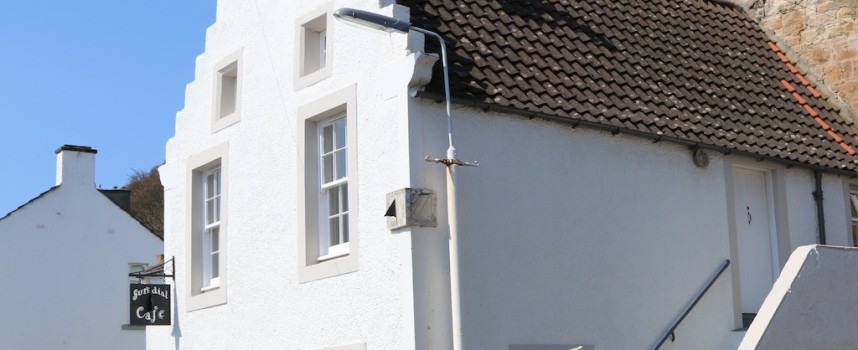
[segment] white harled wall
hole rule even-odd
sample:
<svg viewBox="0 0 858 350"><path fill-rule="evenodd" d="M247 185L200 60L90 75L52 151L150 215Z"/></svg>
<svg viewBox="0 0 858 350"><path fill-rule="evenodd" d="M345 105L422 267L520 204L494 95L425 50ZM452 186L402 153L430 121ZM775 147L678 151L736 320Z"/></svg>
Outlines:
<svg viewBox="0 0 858 350"><path fill-rule="evenodd" d="M162 241L96 189L93 181L95 154L66 151L64 162L58 162L57 182L62 184L41 195L0 220L0 278L4 281L0 298L3 325L0 329L0 347L11 349L145 349L145 329L123 329L129 322L129 263L152 265L163 248Z"/></svg>
<svg viewBox="0 0 858 350"><path fill-rule="evenodd" d="M324 349L351 344L370 349L446 349L451 343L444 166L423 161L424 156L443 157L447 147L443 103L410 97L408 85L420 85L427 58L420 52L423 36L384 33L329 19L328 40L333 40L331 75L305 87L295 83L295 20L321 8L351 7L407 18L407 10L369 0L296 2L220 0L215 23L207 31L206 51L197 58L196 79L187 86L185 108L176 115L176 135L167 142L167 163L160 169L166 193L166 256L176 258L174 326L148 328L149 349L208 349L251 348ZM464 337L467 349L506 349L509 344L595 344L598 349L650 348L730 253L727 173L731 163L756 161L710 152L711 162L707 168L696 168L686 147L536 120L455 106L454 129L460 160L481 162L479 168L459 168L459 191ZM351 210L358 218L358 271L303 283L298 279L299 198L297 181L305 160L299 158L297 136L303 129L297 109L353 85L356 93L357 145L357 184L358 200ZM188 160L228 143L228 186L225 190L227 303L192 311L187 310ZM664 349L715 348L734 327L732 270L728 270L677 332L677 342L665 344ZM786 249L816 241L816 224L812 172L765 163L784 185L777 196L786 200L778 213ZM438 228L406 228L392 233L385 227L385 194L403 187L432 189L438 196ZM211 127L216 64L241 50L240 121L214 132ZM829 241L848 242L844 178L827 175L824 180Z"/></svg>
<svg viewBox="0 0 858 350"><path fill-rule="evenodd" d="M818 241L813 171L708 151L711 163L705 168L695 167L687 147L566 125L456 106L454 110L454 134L460 160L481 162L478 168L459 168L459 211L464 347L469 348L505 349L509 344L592 344L601 349L641 349L653 347L686 306L727 258L734 262L676 331L677 342L668 341L662 349L717 348L734 328L738 328L733 312L733 277L736 259L731 257L727 177L733 164L745 164L770 170L773 174L781 267L795 247ZM442 325L449 312L436 306L449 302L449 296L431 287L446 283L446 276L427 266L447 267L443 226L437 232L414 238L415 306L419 349L433 349L447 346L434 328L420 325ZM429 100L414 100L411 119L422 128L412 153L440 154L446 146L442 105ZM848 228L848 204L844 199L845 178L827 173L823 179L828 244L850 244ZM412 165L415 181L444 192L443 167L432 164ZM439 221L445 222L442 196Z"/></svg>
<svg viewBox="0 0 858 350"><path fill-rule="evenodd" d="M663 330L723 262L730 257L723 158L713 153L708 169L695 168L687 148L580 128L573 129L564 124L488 113L468 108L456 108L453 122L460 159L481 162L478 168L459 168L459 207L464 347L498 349L514 344L593 344L602 349L632 349L654 346ZM684 327L703 331L682 330L679 338L694 339L700 344L717 344L731 328L734 318L727 307L732 299L728 272L698 308L709 308L711 317L689 316ZM418 310L442 301L430 292L415 290ZM422 119L429 124L440 116L435 102L423 101ZM431 271L415 272L415 280L432 280ZM418 242L444 250L426 239ZM427 142L423 147L439 148Z"/></svg>
<svg viewBox="0 0 858 350"><path fill-rule="evenodd" d="M207 31L206 51L197 58L196 79L187 86L185 108L177 113L175 136L168 141L166 163L160 170L166 193L166 256L176 258L176 313L172 327L149 327L148 344L149 349L324 349L347 345L379 349L406 349L414 346L411 289L410 234L393 234L385 228L385 194L408 185L407 85L416 59L405 50L408 36L368 30L328 18L328 40L334 40L331 75L306 87L296 88L294 39L297 19L321 8L353 7L394 15L392 6L379 11L378 1L253 1L220 1L217 8L217 20ZM357 151L357 169L348 169L360 179L349 188L358 193L357 203L351 203L350 213L357 217L359 255L357 272L301 283L298 269L298 236L304 233L297 217L299 210L298 175L305 161L299 158L297 139L304 127L297 109L350 86L356 91ZM222 143L228 145L228 179L224 217L228 222L226 233L227 300L225 304L188 312L187 238L187 194L188 160ZM241 49L240 97L240 121L213 133L211 127L215 64Z"/></svg>

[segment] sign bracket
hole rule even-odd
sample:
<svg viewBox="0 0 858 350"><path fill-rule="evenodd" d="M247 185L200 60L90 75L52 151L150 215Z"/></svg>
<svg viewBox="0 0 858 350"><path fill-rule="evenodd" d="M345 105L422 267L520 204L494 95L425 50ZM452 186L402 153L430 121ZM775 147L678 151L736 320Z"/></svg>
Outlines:
<svg viewBox="0 0 858 350"><path fill-rule="evenodd" d="M144 270L140 271L132 272L127 275L130 277L134 277L139 279L148 278L169 278L174 279L175 275L174 256L172 258L160 264ZM169 266L169 270L167 269Z"/></svg>

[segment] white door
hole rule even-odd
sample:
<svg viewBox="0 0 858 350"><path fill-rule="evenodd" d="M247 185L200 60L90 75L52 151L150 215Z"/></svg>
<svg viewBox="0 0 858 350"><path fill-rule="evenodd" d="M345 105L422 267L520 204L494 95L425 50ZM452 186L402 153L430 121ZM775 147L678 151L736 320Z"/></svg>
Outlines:
<svg viewBox="0 0 858 350"><path fill-rule="evenodd" d="M770 202L770 183L766 172L743 168L734 168L733 172L734 184L735 212L738 255L739 285L741 297L741 312L756 314L772 286L777 272L775 257L774 230L772 219L772 206Z"/></svg>

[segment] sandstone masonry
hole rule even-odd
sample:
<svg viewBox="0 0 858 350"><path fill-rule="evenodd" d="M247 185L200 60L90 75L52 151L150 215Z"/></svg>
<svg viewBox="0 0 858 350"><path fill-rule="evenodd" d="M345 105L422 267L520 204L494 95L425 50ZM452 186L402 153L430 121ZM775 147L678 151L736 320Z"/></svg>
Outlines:
<svg viewBox="0 0 858 350"><path fill-rule="evenodd" d="M806 74L816 78L818 83L824 84L823 92L827 87L830 98L834 104L849 107L845 114L858 121L858 24L858 0L733 0L733 2L745 7L751 15L755 16L766 29L771 31L783 50L794 54L790 56Z"/></svg>

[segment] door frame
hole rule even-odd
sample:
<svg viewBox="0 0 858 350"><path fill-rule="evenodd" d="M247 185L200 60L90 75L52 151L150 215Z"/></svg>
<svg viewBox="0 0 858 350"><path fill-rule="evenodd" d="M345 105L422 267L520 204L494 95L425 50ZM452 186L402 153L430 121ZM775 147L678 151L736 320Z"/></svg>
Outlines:
<svg viewBox="0 0 858 350"><path fill-rule="evenodd" d="M734 321L736 328L741 328L742 324L741 299L741 288L739 278L739 268L740 264L738 252L738 230L735 206L735 189L734 170L739 169L762 172L765 176L766 188L766 199L768 203L769 235L773 280L776 280L785 261L783 254L788 251L789 244L788 239L787 204L785 200L785 184L783 167L765 162L733 161L726 162L725 171L730 252L733 293L733 307Z"/></svg>

